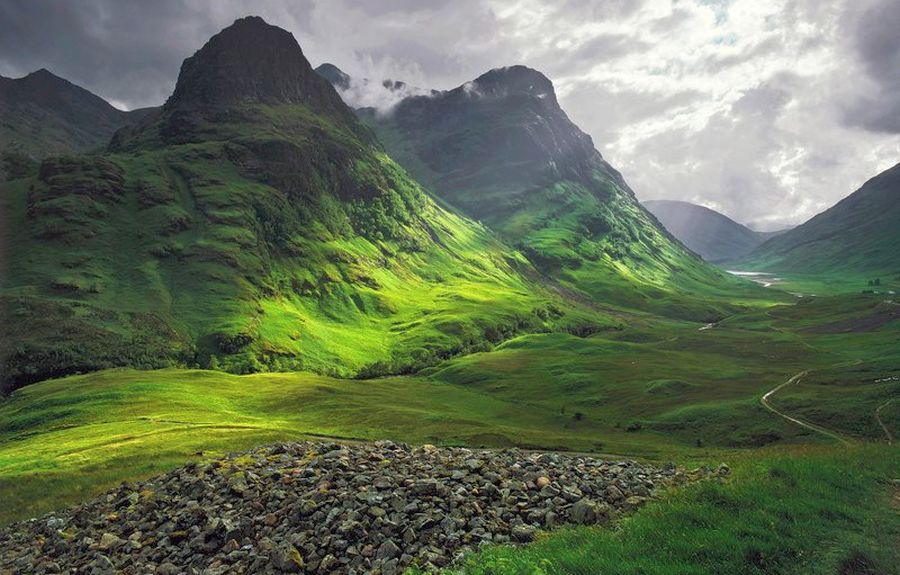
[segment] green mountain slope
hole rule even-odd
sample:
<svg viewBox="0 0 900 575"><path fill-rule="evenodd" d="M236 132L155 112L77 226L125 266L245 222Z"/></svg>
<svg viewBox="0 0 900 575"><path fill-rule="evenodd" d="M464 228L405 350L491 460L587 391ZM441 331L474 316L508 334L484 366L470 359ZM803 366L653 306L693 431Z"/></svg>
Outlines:
<svg viewBox="0 0 900 575"><path fill-rule="evenodd" d="M0 188L0 212L7 217L0 242L9 248L3 257L0 348L6 385L13 387L52 376L119 365L154 367L173 364L220 367L239 372L298 368L345 375L409 371L463 351L483 347L519 331L564 329L583 333L612 324L595 312L579 308L529 282L527 261L494 239L486 229L440 208L388 156L328 83L313 73L292 35L257 18L244 18L218 34L183 64L175 92L164 107L116 134L107 154L47 159L35 178L12 181Z"/></svg>
<svg viewBox="0 0 900 575"><path fill-rule="evenodd" d="M357 112L374 128L393 157L448 204L470 216L479 219L525 254L545 275L594 300L695 319L715 317L718 313L710 303L710 297L740 285L709 265L677 243L639 203L621 175L604 160L589 137L572 123L558 104L552 83L543 74L520 65L493 70L451 91L406 98L386 114L364 109ZM333 67L328 68L330 78L336 77Z"/></svg>
<svg viewBox="0 0 900 575"><path fill-rule="evenodd" d="M832 207L799 226L764 243L740 262L740 268L763 271L788 272L796 274L838 274L848 276L900 278L900 163L866 182L861 188Z"/></svg>
<svg viewBox="0 0 900 575"><path fill-rule="evenodd" d="M116 109L103 99L45 70L44 68L19 79L0 78L0 155L4 160L0 173L0 180L5 173L11 176L19 175L23 168L22 164L52 155L75 153L105 147L116 130L138 119L150 111L146 109L127 112Z"/></svg>
<svg viewBox="0 0 900 575"><path fill-rule="evenodd" d="M687 202L667 200L652 200L643 202L644 206L654 214L667 230L686 246L709 262L718 262L735 259L747 254L767 239L769 235L754 231L720 213L705 207Z"/></svg>

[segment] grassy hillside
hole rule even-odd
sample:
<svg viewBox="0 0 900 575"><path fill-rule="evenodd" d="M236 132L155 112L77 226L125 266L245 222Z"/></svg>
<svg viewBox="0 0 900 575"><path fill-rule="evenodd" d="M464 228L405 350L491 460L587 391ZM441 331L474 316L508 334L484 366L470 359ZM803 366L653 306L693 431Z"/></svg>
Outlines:
<svg viewBox="0 0 900 575"><path fill-rule="evenodd" d="M762 243L771 235L756 232L723 215L708 208L687 202L667 200L649 200L642 204L657 217L667 230L686 246L709 262L718 262L735 259L745 255Z"/></svg>
<svg viewBox="0 0 900 575"><path fill-rule="evenodd" d="M343 375L397 373L418 369L455 354L486 347L520 332L558 330L587 333L615 326L615 322L591 308L569 302L532 282L528 261L493 238L486 229L439 207L391 160L325 81L314 74L292 36L251 17L220 33L184 65L176 91L164 108L117 135L108 154L44 160L36 177L9 182L0 189L0 209L8 218L1 243L10 247L0 279L1 354L6 384L13 387L48 377L121 365L140 367L199 366L249 372L305 369ZM260 57L274 70L257 64Z"/></svg>
<svg viewBox="0 0 900 575"><path fill-rule="evenodd" d="M878 279L880 284L900 281L900 185L900 164L869 180L858 190L834 206L803 224L766 242L738 263L741 269L787 273L803 276L817 276L846 282L853 277L860 289L864 289L868 281Z"/></svg>
<svg viewBox="0 0 900 575"><path fill-rule="evenodd" d="M770 397L777 408L833 431L851 443L885 439L874 418L875 410L900 393L900 322L896 318L876 327L868 323L850 332L832 332L837 323L881 313L876 297L859 295L767 308L735 316L710 329L698 330L696 324L633 317L623 330L581 338L560 334L526 335L514 339L492 351L454 359L418 375L367 380L345 380L307 373L232 375L212 371L171 369L158 371L113 370L37 383L18 390L0 404L0 498L15 503L0 510L0 522L20 518L88 497L120 481L136 479L212 453L311 434L357 439L391 439L422 443L503 447L512 445L708 462L727 452L774 445L819 444L836 445L835 441L769 412L760 405L759 397L804 370L809 376ZM900 408L880 411L882 421L895 435L900 434Z"/></svg>
<svg viewBox="0 0 900 575"><path fill-rule="evenodd" d="M493 70L452 91L405 99L386 116L362 109L361 116L374 128L393 157L448 204L481 221L521 251L545 275L588 298L676 317L711 320L724 314L721 299L754 292L751 287L704 263L674 240L638 202L620 174L598 154L589 136L580 131L559 107L551 82L539 72L520 66Z"/></svg>

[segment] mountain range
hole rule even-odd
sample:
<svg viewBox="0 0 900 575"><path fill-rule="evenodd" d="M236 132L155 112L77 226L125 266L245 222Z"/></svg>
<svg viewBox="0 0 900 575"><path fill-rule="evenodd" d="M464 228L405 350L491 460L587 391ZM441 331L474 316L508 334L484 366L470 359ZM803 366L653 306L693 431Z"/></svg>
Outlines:
<svg viewBox="0 0 900 575"><path fill-rule="evenodd" d="M784 232L757 232L712 209L688 202L669 200L647 200L642 204L657 217L664 227L686 246L709 262L716 263L731 261L746 255L768 239Z"/></svg>
<svg viewBox="0 0 900 575"><path fill-rule="evenodd" d="M0 185L0 241L10 249L0 254L0 356L6 388L51 377L115 366L156 367L171 365L211 367L240 373L300 369L343 376L370 376L417 371L453 355L483 349L521 332L561 331L583 335L620 327L623 316L647 313L705 323L723 317L743 295L754 298L759 288L709 265L666 231L559 105L551 80L524 65L494 69L454 89L403 98L389 114L347 107L339 92L353 80L332 65L313 70L291 33L248 16L214 36L183 64L173 93L163 107L125 114L85 91L42 71L26 83L45 86L21 102L71 102L55 111L72 126L95 126L89 136L66 130L40 135L66 153L94 149L90 154L47 157Z"/></svg>
<svg viewBox="0 0 900 575"><path fill-rule="evenodd" d="M439 96L404 99L397 124L387 125L364 113L374 131L358 120L328 81L314 72L291 34L250 16L223 30L183 63L175 90L165 105L118 129L103 154L47 158L34 176L8 182L0 198L9 220L4 244L16 247L3 257L2 300L4 378L12 387L56 375L120 365L201 365L237 371L303 369L349 376L414 371L449 356L488 345L522 331L560 330L583 333L615 327L616 319L584 295L619 305L646 306L701 322L722 315L721 306L696 292L721 289L736 281L708 266L667 235L634 198L633 193L559 108L550 81L523 66L491 71L468 86ZM396 130L404 130L430 171L408 169L434 185L435 197L426 192L385 152L413 155L389 143ZM421 120L429 123L429 132L413 129Z"/></svg>
<svg viewBox="0 0 900 575"><path fill-rule="evenodd" d="M3 257L1 353L7 385L15 386L57 375L114 366L202 365L237 371L303 369L346 375L403 372L528 330L589 332L615 326L607 316L541 285L529 261L497 240L486 228L439 206L387 155L371 130L357 120L329 83L315 74L291 34L250 16L221 31L183 64L174 92L165 105L116 133L104 154L47 158L35 176L10 181L2 188L3 245L15 247Z"/></svg>

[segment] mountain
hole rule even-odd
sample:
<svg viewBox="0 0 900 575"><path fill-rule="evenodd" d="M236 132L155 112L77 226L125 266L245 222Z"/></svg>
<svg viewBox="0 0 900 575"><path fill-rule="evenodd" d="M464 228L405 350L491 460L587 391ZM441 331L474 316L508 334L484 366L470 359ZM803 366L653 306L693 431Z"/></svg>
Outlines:
<svg viewBox="0 0 900 575"><path fill-rule="evenodd" d="M792 272L799 274L821 274L838 273L872 278L880 276L900 277L900 163L869 180L859 189L832 207L799 226L765 242L741 261L741 268L757 271Z"/></svg>
<svg viewBox="0 0 900 575"><path fill-rule="evenodd" d="M648 200L642 204L654 214L667 230L686 246L709 262L719 262L736 259L747 254L770 237L772 233L762 233L754 231L718 212L702 206L683 201L661 200Z"/></svg>
<svg viewBox="0 0 900 575"><path fill-rule="evenodd" d="M337 90L346 90L350 88L351 81L351 77L336 66L329 63L325 63L315 68L315 72L332 84Z"/></svg>
<svg viewBox="0 0 900 575"><path fill-rule="evenodd" d="M0 77L0 154L4 157L7 171L14 176L18 174L15 165L30 160L38 160L51 155L76 153L105 147L116 130L125 125L135 121L147 113L147 109L125 112L117 109L101 98L45 70L45 68L18 79Z"/></svg>
<svg viewBox="0 0 900 575"><path fill-rule="evenodd" d="M392 156L448 206L481 221L525 254L542 274L591 299L696 319L715 316L708 295L713 291L734 287L733 281L676 242L640 204L620 174L596 150L590 137L573 124L559 105L552 82L540 72L523 66L497 68L452 90L405 98L386 114L360 108L359 115L375 130ZM674 295L680 300L675 306L669 297Z"/></svg>
<svg viewBox="0 0 900 575"><path fill-rule="evenodd" d="M344 375L374 375L414 370L455 354L487 346L522 331L565 330L583 334L614 325L599 313L566 300L528 279L535 274L523 257L495 239L487 229L438 206L391 158L325 79L315 74L291 33L248 16L215 35L182 65L176 88L165 105L117 132L105 154L46 158L35 177L8 182L0 188L0 213L8 219L0 229L0 245L8 248L0 261L0 356L7 388L50 377L114 366L157 367L167 365L205 366L239 372L300 369Z"/></svg>

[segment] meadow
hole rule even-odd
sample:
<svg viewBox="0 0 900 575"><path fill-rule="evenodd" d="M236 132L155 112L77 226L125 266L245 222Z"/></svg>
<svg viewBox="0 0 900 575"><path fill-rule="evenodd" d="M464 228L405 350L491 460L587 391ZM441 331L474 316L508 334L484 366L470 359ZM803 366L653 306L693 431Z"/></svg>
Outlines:
<svg viewBox="0 0 900 575"><path fill-rule="evenodd" d="M768 412L759 402L763 394L804 370L809 376L772 397L773 404L832 430L856 444L886 438L874 417L875 410L900 393L900 323L895 319L874 328L863 320L885 312L881 297L860 294L811 299L799 304L749 308L705 330L701 324L633 315L624 328L583 337L558 333L516 336L489 351L460 356L411 376L348 380L307 373L265 373L241 376L206 370L109 370L42 382L18 390L0 404L0 497L9 504L0 509L0 521L7 523L88 498L119 482L136 480L190 461L269 442L319 436L358 440L386 438L411 442L478 447L517 447L579 451L691 463L738 459L751 448L834 444L834 440ZM900 433L900 410L887 405L880 417L893 433ZM852 321L862 321L866 332L830 333Z"/></svg>

